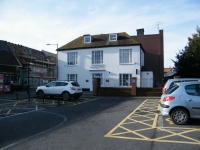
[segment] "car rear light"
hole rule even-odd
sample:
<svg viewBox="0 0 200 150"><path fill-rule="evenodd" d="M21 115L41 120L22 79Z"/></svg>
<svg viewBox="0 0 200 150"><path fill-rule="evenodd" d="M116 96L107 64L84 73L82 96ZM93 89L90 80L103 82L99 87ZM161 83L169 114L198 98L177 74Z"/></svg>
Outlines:
<svg viewBox="0 0 200 150"><path fill-rule="evenodd" d="M163 88L163 93L165 93L166 92L166 88Z"/></svg>
<svg viewBox="0 0 200 150"><path fill-rule="evenodd" d="M69 88L72 90L76 90L76 88L72 87Z"/></svg>
<svg viewBox="0 0 200 150"><path fill-rule="evenodd" d="M173 96L168 96L164 97L163 101L165 102L168 101L174 100L176 98Z"/></svg>

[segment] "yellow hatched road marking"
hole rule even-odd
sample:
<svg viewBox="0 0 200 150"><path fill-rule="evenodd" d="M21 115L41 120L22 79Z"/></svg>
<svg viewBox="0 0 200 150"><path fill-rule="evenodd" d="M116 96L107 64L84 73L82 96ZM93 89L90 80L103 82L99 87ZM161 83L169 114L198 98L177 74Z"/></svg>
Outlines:
<svg viewBox="0 0 200 150"><path fill-rule="evenodd" d="M11 109L5 114L8 115L9 115L12 110ZM12 106L16 106L18 103L17 102Z"/></svg>
<svg viewBox="0 0 200 150"><path fill-rule="evenodd" d="M135 110L124 119L109 132L103 137L118 138L124 139L141 140L145 141L164 142L178 143L193 144L200 144L200 140L198 139L193 138L189 136L183 135L186 134L191 134L196 132L200 132L200 128L190 128L170 127L157 127L157 122L159 114L153 111L157 110L157 112L160 108L159 101L151 100L146 99L142 104L138 106ZM144 131L148 131L146 130L150 131L157 130L157 132L162 132L166 135L155 138L148 137L139 133L139 132ZM134 130L124 126L125 125L138 124L136 123L140 124L138 126L144 125L148 127L146 128L142 127L144 128ZM173 137L180 137L184 139L180 140L171 140L168 138L172 138ZM131 133L137 137L135 137L129 136L127 135ZM152 121L152 125L147 123L148 121ZM166 121L171 122L170 119L166 119ZM140 119L142 118L144 120L137 120L135 119ZM176 132L171 131L176 129ZM143 116L142 112L143 113L145 114ZM120 133L120 129L122 129L121 131Z"/></svg>

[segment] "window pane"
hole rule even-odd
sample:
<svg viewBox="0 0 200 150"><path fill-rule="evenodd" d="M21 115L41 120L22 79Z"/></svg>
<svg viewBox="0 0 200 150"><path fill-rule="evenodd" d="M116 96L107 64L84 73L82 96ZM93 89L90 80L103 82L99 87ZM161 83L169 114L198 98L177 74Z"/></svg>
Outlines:
<svg viewBox="0 0 200 150"><path fill-rule="evenodd" d="M77 74L68 74L67 76L67 80L70 81L77 81Z"/></svg>
<svg viewBox="0 0 200 150"><path fill-rule="evenodd" d="M102 64L103 62L103 51L92 51L92 64Z"/></svg>
<svg viewBox="0 0 200 150"><path fill-rule="evenodd" d="M131 76L133 75L129 74L120 74L119 77L119 85L122 86L130 86L131 84Z"/></svg>
<svg viewBox="0 0 200 150"><path fill-rule="evenodd" d="M120 53L119 51L120 57L120 63L132 63L132 50L130 49L120 49Z"/></svg>
<svg viewBox="0 0 200 150"><path fill-rule="evenodd" d="M76 52L71 52L69 53L68 54L68 65L77 65L78 63L78 58L77 60L78 56L77 58L78 53Z"/></svg>
<svg viewBox="0 0 200 150"><path fill-rule="evenodd" d="M185 90L188 95L195 95L196 91L196 85L187 85L186 87L185 85Z"/></svg>
<svg viewBox="0 0 200 150"><path fill-rule="evenodd" d="M56 82L52 82L47 85L50 87L52 87L56 86Z"/></svg>
<svg viewBox="0 0 200 150"><path fill-rule="evenodd" d="M91 41L91 40L90 36L86 36L85 38L84 36L84 43L90 43Z"/></svg>

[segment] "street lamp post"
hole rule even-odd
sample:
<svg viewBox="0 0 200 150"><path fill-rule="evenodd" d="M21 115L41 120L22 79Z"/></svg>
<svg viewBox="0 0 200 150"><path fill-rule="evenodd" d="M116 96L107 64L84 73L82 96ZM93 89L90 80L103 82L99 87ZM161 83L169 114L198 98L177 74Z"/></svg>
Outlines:
<svg viewBox="0 0 200 150"><path fill-rule="evenodd" d="M56 80L58 80L58 51L57 53L57 65L56 63L57 67L57 71ZM56 50L58 49L58 44L45 44L48 45L57 45L57 49Z"/></svg>
<svg viewBox="0 0 200 150"><path fill-rule="evenodd" d="M57 50L58 48L58 44L45 44L48 45L57 45Z"/></svg>

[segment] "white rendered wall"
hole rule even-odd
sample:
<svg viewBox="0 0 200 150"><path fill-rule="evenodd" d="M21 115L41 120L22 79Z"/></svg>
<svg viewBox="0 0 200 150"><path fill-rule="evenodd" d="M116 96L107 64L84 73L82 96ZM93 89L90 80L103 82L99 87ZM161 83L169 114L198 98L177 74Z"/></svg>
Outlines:
<svg viewBox="0 0 200 150"><path fill-rule="evenodd" d="M132 74L132 77L136 77L139 79L141 75L140 70L141 66L140 61L143 65L144 64L144 60L140 60L141 56L141 51L140 46L127 46L123 47L101 48L83 49L75 50L59 51L58 52L58 80L66 80L67 78L67 74L77 74L78 76L78 81L82 88L92 88L92 74L95 73L100 73L102 74L101 85L103 87L119 87L119 74L121 73L126 74ZM120 64L119 61L119 50L121 49L132 49L132 57L133 63L131 64ZM91 64L91 55L92 51L97 51L99 50L103 50L103 64L97 65L96 66ZM70 52L78 52L78 65L72 66L68 66L67 63L67 53ZM137 87L140 87L140 82L137 82ZM139 74L136 74L136 69L138 69ZM86 82L87 79L90 82Z"/></svg>

